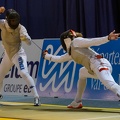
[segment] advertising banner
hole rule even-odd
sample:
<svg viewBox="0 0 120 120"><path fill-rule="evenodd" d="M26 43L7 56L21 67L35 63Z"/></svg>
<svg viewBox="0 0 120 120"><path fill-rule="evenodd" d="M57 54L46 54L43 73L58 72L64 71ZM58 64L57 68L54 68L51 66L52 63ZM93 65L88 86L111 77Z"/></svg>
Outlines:
<svg viewBox="0 0 120 120"><path fill-rule="evenodd" d="M69 98L74 98L76 93L77 88L77 84L79 77L79 71L82 66L77 64L73 61L71 61L60 63L56 63L43 59L40 55L40 61L38 73L37 82L36 86L40 96L49 97ZM107 58L110 62L113 67L113 71L112 74L115 80L119 85L120 83L120 50L119 46L120 42L120 38L118 41L111 41L106 44L100 46L92 47L95 51L103 55L103 57ZM88 78L86 87L85 91L83 95L83 99L91 99L114 100L118 100L118 97L104 86L98 79L92 79ZM62 48L59 38L58 39L54 39L50 38L52 39L44 39L42 49L45 50L49 50L47 51L51 54L57 55L61 55L65 53L65 52Z"/></svg>
<svg viewBox="0 0 120 120"><path fill-rule="evenodd" d="M70 61L61 63L56 63L43 59L41 53L42 52L33 42L32 46L27 46L27 45L23 43L23 48L25 49L27 56L28 67L30 75L32 76L35 81L38 92L41 98L42 97L49 97L70 98L74 98L77 90L77 83L79 79L79 71L82 66L80 65L75 63L74 61ZM16 67L17 66L13 66L5 77L3 87L3 94L8 95L27 95L31 96L32 95L26 83L20 76ZM109 60L113 68L113 70L112 74L115 80L119 85L120 83L120 48L119 50L120 39L117 41L111 41L106 44L100 46L92 47L95 51L99 53ZM83 99L93 99L112 100L118 100L118 97L104 86L98 79L92 79L88 78L86 87L85 91L83 95ZM34 41L42 50L46 50L47 49L49 53L56 55L61 55L65 53L65 52L62 48L59 38L50 38L52 39L48 39L34 40ZM3 51L2 47L0 47L0 55L2 55Z"/></svg>

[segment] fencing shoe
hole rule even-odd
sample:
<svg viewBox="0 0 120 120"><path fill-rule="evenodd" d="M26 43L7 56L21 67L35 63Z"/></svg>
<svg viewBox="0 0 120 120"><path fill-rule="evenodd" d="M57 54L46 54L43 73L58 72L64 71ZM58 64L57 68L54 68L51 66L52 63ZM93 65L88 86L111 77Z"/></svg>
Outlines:
<svg viewBox="0 0 120 120"><path fill-rule="evenodd" d="M74 108L78 109L83 107L82 104L81 100L80 102L77 102L73 101L72 103L67 106L67 108Z"/></svg>
<svg viewBox="0 0 120 120"><path fill-rule="evenodd" d="M0 99L4 98L2 97L4 96L0 94Z"/></svg>
<svg viewBox="0 0 120 120"><path fill-rule="evenodd" d="M40 101L39 97L35 97L34 100L34 106L39 106L40 105Z"/></svg>

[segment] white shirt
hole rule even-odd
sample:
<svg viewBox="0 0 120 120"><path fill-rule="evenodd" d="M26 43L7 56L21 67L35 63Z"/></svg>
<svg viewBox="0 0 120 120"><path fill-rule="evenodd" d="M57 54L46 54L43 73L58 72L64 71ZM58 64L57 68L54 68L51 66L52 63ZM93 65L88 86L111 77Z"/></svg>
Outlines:
<svg viewBox="0 0 120 120"><path fill-rule="evenodd" d="M1 19L0 21L0 25L1 33L2 43L6 52L8 55L10 59L21 49L21 41L23 41L27 43L29 46L31 43L31 39L27 32L26 28L22 25L20 23L19 25L15 30L10 28L5 19ZM24 37L24 41L23 39Z"/></svg>

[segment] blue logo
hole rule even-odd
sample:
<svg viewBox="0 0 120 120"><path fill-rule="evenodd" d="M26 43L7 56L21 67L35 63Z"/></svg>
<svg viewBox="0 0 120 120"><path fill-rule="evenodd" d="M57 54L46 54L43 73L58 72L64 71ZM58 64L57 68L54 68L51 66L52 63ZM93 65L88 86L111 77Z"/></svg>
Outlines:
<svg viewBox="0 0 120 120"><path fill-rule="evenodd" d="M26 69L24 67L24 66L22 57L19 57L18 59L20 70Z"/></svg>
<svg viewBox="0 0 120 120"><path fill-rule="evenodd" d="M73 86L76 87L76 84L78 79L79 67L77 67L75 62L74 61L70 61L61 63L57 63L46 60L42 58L40 58L40 63L38 72L38 76L37 85L36 83L39 93L40 91L40 96L42 91L43 92L48 91L49 94L62 92L67 93L69 93L73 88ZM48 50L49 53L55 55L61 55L65 53L65 52L60 44L60 40L44 40L43 49L44 50Z"/></svg>

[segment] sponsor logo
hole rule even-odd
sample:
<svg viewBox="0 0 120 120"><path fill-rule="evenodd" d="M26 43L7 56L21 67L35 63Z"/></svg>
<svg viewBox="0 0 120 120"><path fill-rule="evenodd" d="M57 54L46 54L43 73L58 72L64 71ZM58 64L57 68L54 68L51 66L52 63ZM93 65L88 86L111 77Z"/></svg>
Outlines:
<svg viewBox="0 0 120 120"><path fill-rule="evenodd" d="M22 57L19 57L18 59L20 70L26 69L24 67L24 66Z"/></svg>
<svg viewBox="0 0 120 120"><path fill-rule="evenodd" d="M31 93L31 89L26 85L22 84L21 82L21 85L19 80L17 84L17 79L21 78L21 76L19 75L17 67L14 65L10 70L6 76L4 77L8 79L10 78L11 79L15 78L16 79L16 83L14 83L4 84L3 89L4 92L7 93ZM30 61L28 62L27 62L29 73L31 77L33 77L34 80L35 78L36 80L38 71L39 65L39 61Z"/></svg>
<svg viewBox="0 0 120 120"><path fill-rule="evenodd" d="M29 72L30 76L34 77L32 78L37 78L38 69L39 65L39 61L33 61L35 62L31 61L29 62L27 62ZM21 76L19 75L17 67L15 65L10 69L9 73L4 77L7 78L21 78Z"/></svg>
<svg viewBox="0 0 120 120"><path fill-rule="evenodd" d="M24 85L20 84L5 84L4 87L4 92L14 92L21 93L22 91L22 86Z"/></svg>
<svg viewBox="0 0 120 120"><path fill-rule="evenodd" d="M31 89L30 91L31 87L30 89L27 85L19 84L5 84L4 87L4 92L8 93L6 92L11 93L31 93Z"/></svg>
<svg viewBox="0 0 120 120"><path fill-rule="evenodd" d="M41 91L52 90L54 92L58 92L60 90L67 92L69 92L71 91L73 86L74 86L75 81L79 80L78 79L78 75L79 67L76 67L76 63L72 61L65 62L59 63L52 62L41 58L40 60L40 64L39 69L37 80L37 88ZM61 55L64 54L65 51L62 48L62 47L57 40L53 41L45 40L44 42L43 49L49 50L47 51L51 54L57 55ZM77 79L74 78L77 77Z"/></svg>

